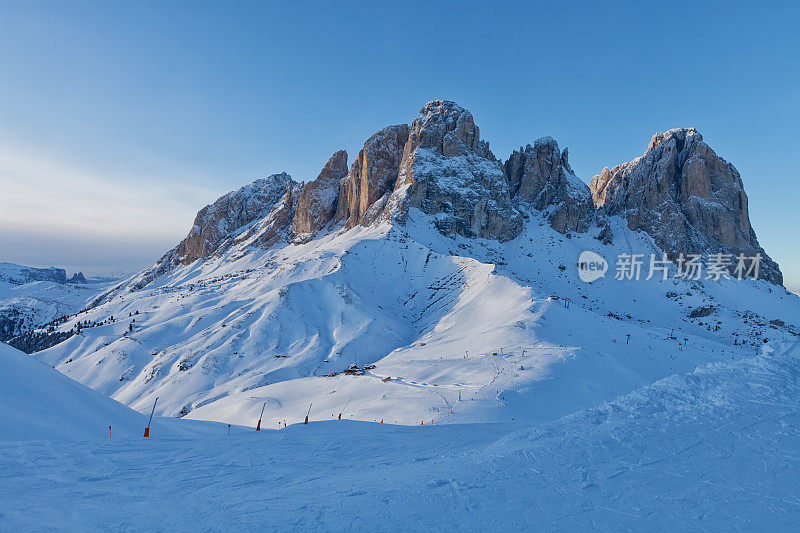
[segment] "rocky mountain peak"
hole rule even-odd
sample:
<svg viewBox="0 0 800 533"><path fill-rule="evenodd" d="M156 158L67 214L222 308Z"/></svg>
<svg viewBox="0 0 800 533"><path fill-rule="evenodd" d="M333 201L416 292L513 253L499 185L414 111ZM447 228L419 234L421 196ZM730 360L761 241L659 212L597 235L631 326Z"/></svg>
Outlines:
<svg viewBox="0 0 800 533"><path fill-rule="evenodd" d="M551 137L543 137L535 141L533 147L529 144L513 152L505 163L504 167L511 190L512 195L520 195L525 202L534 200L544 186L552 177L556 177L561 173L564 166L557 142ZM544 209L544 205L538 208Z"/></svg>
<svg viewBox="0 0 800 533"><path fill-rule="evenodd" d="M467 237L478 237L505 241L515 238L522 230L522 218L513 205L508 184L504 177L502 167L490 151L488 143L480 140L479 130L470 112L451 101L437 100L428 103L421 108L419 115L412 123L408 139L404 149L394 193L387 206L387 211L399 213L398 220L402 222L407 219L410 209L415 208L427 214L434 215L436 228L445 235L458 234Z"/></svg>
<svg viewBox="0 0 800 533"><path fill-rule="evenodd" d="M648 152L658 147L663 141L674 141L678 151L682 151L687 139L691 142L699 142L703 140L702 136L695 128L692 127L688 128L674 128L662 133L657 133L653 135L648 147Z"/></svg>
<svg viewBox="0 0 800 533"><path fill-rule="evenodd" d="M375 218L391 192L394 188L398 177L398 171L403 155L404 148L409 138L409 126L405 123L384 128L375 133L367 140L346 177L341 181L335 220L344 222L347 228L360 224L371 222Z"/></svg>
<svg viewBox="0 0 800 533"><path fill-rule="evenodd" d="M591 223L595 211L590 191L586 184L576 177L569 166L567 149L560 151L558 144L552 137L543 137L535 141L533 147L529 144L512 153L504 165L504 170L512 196L540 211L546 211L551 226L563 234L571 231L586 232Z"/></svg>
<svg viewBox="0 0 800 533"><path fill-rule="evenodd" d="M513 152L505 163L498 162L483 139L471 113L451 100L434 100L424 105L412 123L385 127L368 138L349 169L345 150L334 152L315 180L300 186L285 173L272 175L226 195L199 212L190 234L152 269L153 276L174 264L189 264L198 259L220 254L238 243L268 247L285 237L301 243L332 223L331 228L344 229L390 219L405 224L413 208L432 216L432 222L441 234L508 241L522 232L524 210L535 209L543 212L554 229L562 233L585 232L595 223L602 228L602 241L612 241L607 216L623 217L631 230L643 230L674 260L682 253L763 255L761 277L780 284L783 279L777 265L763 253L748 219L747 200L738 170L714 153L695 128L678 128L655 134L642 157L599 173L588 186L575 176L569 163L569 154L552 137L543 137Z"/></svg>
<svg viewBox="0 0 800 533"><path fill-rule="evenodd" d="M419 147L431 150L445 156L465 155L469 153L474 153L482 157L489 157L489 147L487 143L480 140L479 128L475 124L471 113L454 102L446 100L435 100L425 104L420 110L418 117L413 121L409 137L412 149Z"/></svg>
<svg viewBox="0 0 800 533"><path fill-rule="evenodd" d="M347 151L339 150L332 155L316 179L308 183L304 184L297 200L292 226L294 234L298 236L313 233L321 229L334 217L337 208L341 181L348 174L347 159Z"/></svg>
<svg viewBox="0 0 800 533"><path fill-rule="evenodd" d="M83 273L81 272L77 272L72 275L67 281L68 283L81 284L87 284L88 282Z"/></svg>
<svg viewBox="0 0 800 533"><path fill-rule="evenodd" d="M632 161L603 171L592 178L590 188L596 206L611 215L618 215L626 219L630 230L644 230L674 260L681 254L699 254L720 253L753 256L759 253L764 257L761 263L760 277L778 284L782 284L782 275L776 263L767 256L759 244L749 220L748 201L739 172L730 164L716 154L703 140L702 135L693 128L678 128L654 135L645 153Z"/></svg>
<svg viewBox="0 0 800 533"><path fill-rule="evenodd" d="M202 209L197 215L190 233L175 249L175 260L182 264L190 264L198 259L207 257L249 236L249 230L272 215L271 220L280 214L272 212L277 208L283 211L290 210L293 203L292 191L297 184L287 173L280 173L263 178L221 197L212 204Z"/></svg>

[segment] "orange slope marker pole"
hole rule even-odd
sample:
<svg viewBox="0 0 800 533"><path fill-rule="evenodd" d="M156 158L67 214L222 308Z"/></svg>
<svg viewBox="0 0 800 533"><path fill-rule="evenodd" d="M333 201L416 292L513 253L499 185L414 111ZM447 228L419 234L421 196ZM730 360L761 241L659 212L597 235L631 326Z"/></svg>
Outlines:
<svg viewBox="0 0 800 533"><path fill-rule="evenodd" d="M307 414L305 418L304 425L307 425L309 422L309 417L311 408L313 404L314 403L310 404Z"/></svg>
<svg viewBox="0 0 800 533"><path fill-rule="evenodd" d="M352 399L352 396L351 396L348 401L345 405L341 412L340 412L338 416L338 420L341 420L342 418L343 411L346 410L350 403Z"/></svg>
<svg viewBox="0 0 800 533"><path fill-rule="evenodd" d="M264 410L265 410L266 402L265 402L262 407L262 410L257 424L256 431L260 431L262 419Z"/></svg>
<svg viewBox="0 0 800 533"><path fill-rule="evenodd" d="M145 428L143 437L149 437L150 435L150 427L158 399L158 397L156 397L147 426Z"/></svg>

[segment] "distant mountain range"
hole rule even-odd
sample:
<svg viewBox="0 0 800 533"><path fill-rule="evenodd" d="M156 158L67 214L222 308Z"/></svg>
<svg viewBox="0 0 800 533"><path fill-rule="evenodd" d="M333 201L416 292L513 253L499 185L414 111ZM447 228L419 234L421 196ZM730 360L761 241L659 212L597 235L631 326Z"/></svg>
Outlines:
<svg viewBox="0 0 800 533"><path fill-rule="evenodd" d="M77 272L68 278L63 268L37 268L4 262L0 262L0 341L15 343L11 340L32 331L58 318L73 314L85 307L104 290L108 288L109 280L87 280L83 273ZM26 344L22 338L15 342L21 347Z"/></svg>
<svg viewBox="0 0 800 533"><path fill-rule="evenodd" d="M6 286L21 285L37 281L45 281L63 284L68 283L88 283L82 272L78 272L67 278L65 269L53 267L47 268L40 268L25 266L4 262L0 262L0 283Z"/></svg>

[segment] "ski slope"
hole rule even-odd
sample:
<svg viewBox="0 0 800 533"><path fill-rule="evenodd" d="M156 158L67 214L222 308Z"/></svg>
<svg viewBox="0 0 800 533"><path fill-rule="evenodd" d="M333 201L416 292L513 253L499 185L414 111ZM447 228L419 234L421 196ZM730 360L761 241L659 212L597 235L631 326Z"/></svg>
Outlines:
<svg viewBox="0 0 800 533"><path fill-rule="evenodd" d="M108 426L112 427L112 438L129 439L141 436L147 423L147 417L65 376L30 356L0 342L0 411L2 418L0 425L0 441L94 441L110 438ZM184 436L201 434L205 431L219 431L220 424L201 424L157 417L153 420L152 429L154 435Z"/></svg>
<svg viewBox="0 0 800 533"><path fill-rule="evenodd" d="M0 523L1 529L64 529L203 530L234 529L340 531L429 531L434 530L503 531L524 529L571 530L794 530L800 521L800 379L800 346L796 342L764 347L759 353L737 361L708 364L684 376L671 376L608 403L542 424L460 424L414 427L347 421L331 421L292 426L284 430L212 436L87 442L65 445L52 442L0 442L3 467L0 477Z"/></svg>

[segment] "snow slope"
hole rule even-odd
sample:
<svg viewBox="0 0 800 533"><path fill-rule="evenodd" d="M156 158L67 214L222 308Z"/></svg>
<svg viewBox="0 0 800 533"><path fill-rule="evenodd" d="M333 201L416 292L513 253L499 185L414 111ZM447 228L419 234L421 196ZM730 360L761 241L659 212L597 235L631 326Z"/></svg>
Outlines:
<svg viewBox="0 0 800 533"><path fill-rule="evenodd" d="M0 342L0 411L2 418L0 425L0 441L44 440L53 441L85 441L109 438L108 425L112 425L113 437L117 439L140 437L147 422L147 417L109 398L74 381L35 359L5 344ZM152 427L153 437L201 434L205 431L221 431L218 425L215 429L200 424L173 420L154 419Z"/></svg>
<svg viewBox="0 0 800 533"><path fill-rule="evenodd" d="M516 423L404 427L346 421L293 426L285 430L214 437L82 443L68 448L45 442L0 444L3 467L0 479L0 529L66 529L201 530L238 529L337 531L504 531L525 529L638 531L677 530L795 530L800 520L800 454L800 346L795 342L772 346L738 361L708 364L684 376L671 376L601 406L535 426Z"/></svg>
<svg viewBox="0 0 800 533"><path fill-rule="evenodd" d="M599 229L567 237L551 229L541 213L529 212L523 233L508 243L439 235L429 217L414 210L405 225L383 225L324 235L304 244L278 245L266 250L235 246L219 257L174 269L143 288L120 290L79 318L99 321L113 315L121 320L88 330L36 356L67 375L144 413L159 395L159 414L254 426L264 402L266 427L302 420L311 404L311 420L331 420L347 406L346 418L404 424L513 421L542 422L603 403L672 374L685 373L709 362L737 360L754 354L764 342L797 339L800 298L766 282L660 280L620 281L613 279L613 260L620 253L661 253L646 235L615 226L616 243L605 246L593 237ZM589 249L602 254L612 263L610 275L591 284L580 283L574 266L581 251ZM324 377L353 363L377 365L367 375ZM711 315L690 320L690 310L712 305ZM569 310L551 295L571 298Z"/></svg>

